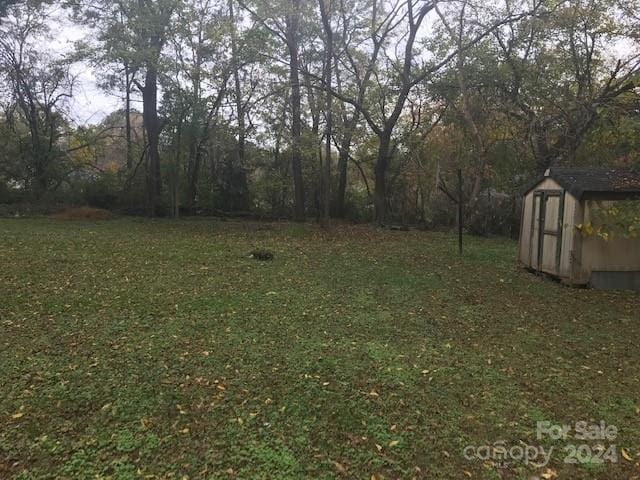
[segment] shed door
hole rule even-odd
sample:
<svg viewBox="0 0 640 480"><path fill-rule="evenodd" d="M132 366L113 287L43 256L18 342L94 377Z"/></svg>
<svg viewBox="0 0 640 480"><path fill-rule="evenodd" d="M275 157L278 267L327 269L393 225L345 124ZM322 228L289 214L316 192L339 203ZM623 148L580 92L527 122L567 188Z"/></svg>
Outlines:
<svg viewBox="0 0 640 480"><path fill-rule="evenodd" d="M532 224L530 229L531 235L529 244L530 248L529 252L530 256L529 264L532 269L539 270L539 248L541 235L540 234L540 229L542 214L542 202L543 196L542 192L535 192L533 198L533 204L531 220Z"/></svg>
<svg viewBox="0 0 640 480"><path fill-rule="evenodd" d="M564 200L564 195L563 191L549 190L536 192L536 197L537 201L533 204L538 207L535 216L537 235L536 247L537 251L532 250L532 254L537 256L534 268L552 274L558 274L561 253Z"/></svg>

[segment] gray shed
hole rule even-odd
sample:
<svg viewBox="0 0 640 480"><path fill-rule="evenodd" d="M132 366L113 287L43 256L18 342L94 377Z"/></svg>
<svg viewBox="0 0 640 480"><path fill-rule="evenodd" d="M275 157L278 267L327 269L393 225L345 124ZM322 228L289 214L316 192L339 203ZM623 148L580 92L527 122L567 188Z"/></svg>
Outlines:
<svg viewBox="0 0 640 480"><path fill-rule="evenodd" d="M640 238L628 238L632 235L619 235L593 234L598 211L605 209L611 213L613 207L636 208L634 202L640 199L640 170L585 167L571 168L551 168L529 185L524 194L519 245L519 262L529 269L551 275L573 285L590 285L596 288L640 290ZM586 225L591 235L584 234Z"/></svg>

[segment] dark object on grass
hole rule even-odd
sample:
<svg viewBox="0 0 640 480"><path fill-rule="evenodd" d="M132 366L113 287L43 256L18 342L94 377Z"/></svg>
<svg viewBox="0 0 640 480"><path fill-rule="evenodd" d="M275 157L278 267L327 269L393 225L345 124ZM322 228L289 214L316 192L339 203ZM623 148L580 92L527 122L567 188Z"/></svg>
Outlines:
<svg viewBox="0 0 640 480"><path fill-rule="evenodd" d="M268 250L264 249L256 249L250 252L250 258L252 258L256 260L264 261L268 261L273 260L274 256L272 252Z"/></svg>

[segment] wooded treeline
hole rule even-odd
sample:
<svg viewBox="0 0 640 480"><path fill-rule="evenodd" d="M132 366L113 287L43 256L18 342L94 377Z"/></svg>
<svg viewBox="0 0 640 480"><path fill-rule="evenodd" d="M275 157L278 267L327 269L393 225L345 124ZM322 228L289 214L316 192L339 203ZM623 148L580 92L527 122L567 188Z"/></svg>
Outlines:
<svg viewBox="0 0 640 480"><path fill-rule="evenodd" d="M446 0L95 0L41 1L25 0L0 3L0 202L43 202L82 203L151 215L176 216L187 214L248 214L299 220L314 217L326 224L331 217L361 220L446 223L456 209L451 205L457 169L463 169L465 212L486 226L512 215L517 190L534 174L556 164L639 164L640 104L636 84L640 66L638 2L611 0ZM79 65L90 65L98 74L102 89L121 98L122 108L95 125L78 126L72 122ZM72 50L56 56L46 48L58 22L73 21L86 35Z"/></svg>

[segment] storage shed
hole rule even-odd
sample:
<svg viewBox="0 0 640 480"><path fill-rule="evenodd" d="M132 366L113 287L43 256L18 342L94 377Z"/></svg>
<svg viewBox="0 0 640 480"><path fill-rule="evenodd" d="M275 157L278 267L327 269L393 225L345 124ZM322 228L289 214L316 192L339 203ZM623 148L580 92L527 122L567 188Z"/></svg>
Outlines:
<svg viewBox="0 0 640 480"><path fill-rule="evenodd" d="M573 285L590 285L596 288L611 289L631 289L640 291L640 236L636 226L640 219L636 214L640 216L640 169L614 169L589 167L567 168L551 168L530 184L524 194L519 245L519 260L522 265L532 270L546 273ZM623 232L610 230L612 226L625 229ZM621 227L620 217L628 222Z"/></svg>

